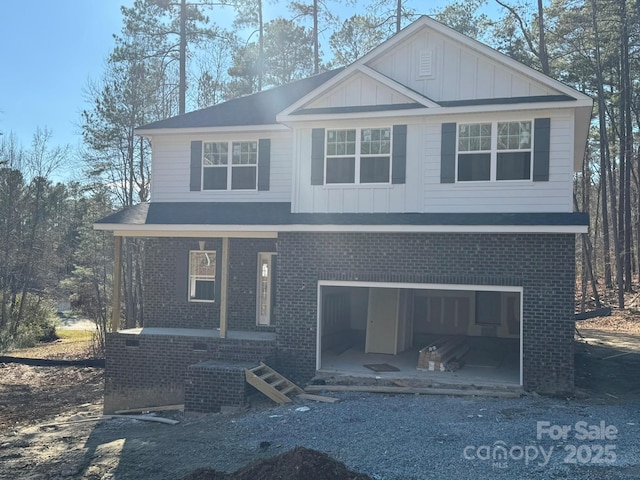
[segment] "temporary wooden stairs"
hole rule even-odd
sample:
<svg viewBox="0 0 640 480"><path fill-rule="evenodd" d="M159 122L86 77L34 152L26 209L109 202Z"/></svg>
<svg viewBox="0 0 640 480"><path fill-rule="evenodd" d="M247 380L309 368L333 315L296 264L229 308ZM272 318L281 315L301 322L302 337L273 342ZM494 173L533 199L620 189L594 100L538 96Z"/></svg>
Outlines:
<svg viewBox="0 0 640 480"><path fill-rule="evenodd" d="M302 389L262 362L259 366L245 370L246 381L262 393L274 401L281 404L290 403L293 396L303 393Z"/></svg>

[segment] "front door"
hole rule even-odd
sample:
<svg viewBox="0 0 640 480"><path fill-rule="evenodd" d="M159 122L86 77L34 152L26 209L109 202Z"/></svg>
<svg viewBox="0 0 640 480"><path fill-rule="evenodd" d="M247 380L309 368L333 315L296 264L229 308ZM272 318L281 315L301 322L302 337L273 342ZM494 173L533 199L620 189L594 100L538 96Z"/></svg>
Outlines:
<svg viewBox="0 0 640 480"><path fill-rule="evenodd" d="M259 252L258 257L257 288L257 325L264 326L270 325L272 304L272 293L273 261L274 253L268 252Z"/></svg>

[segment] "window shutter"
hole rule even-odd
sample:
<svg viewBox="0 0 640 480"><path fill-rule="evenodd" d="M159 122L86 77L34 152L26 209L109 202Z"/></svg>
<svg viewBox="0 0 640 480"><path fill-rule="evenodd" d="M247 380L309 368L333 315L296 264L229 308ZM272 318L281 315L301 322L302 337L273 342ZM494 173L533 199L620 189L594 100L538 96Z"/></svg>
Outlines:
<svg viewBox="0 0 640 480"><path fill-rule="evenodd" d="M549 181L549 175L550 143L550 118L539 118L534 120L534 141L533 164L533 181Z"/></svg>
<svg viewBox="0 0 640 480"><path fill-rule="evenodd" d="M441 183L455 183L456 144L456 123L444 123L441 127Z"/></svg>
<svg viewBox="0 0 640 480"><path fill-rule="evenodd" d="M182 250L176 253L175 278L175 287L176 303L181 304L188 302L189 265L189 252Z"/></svg>
<svg viewBox="0 0 640 480"><path fill-rule="evenodd" d="M312 131L312 141L311 164L311 185L322 185L324 182L324 157L325 135L325 129L319 128L314 128Z"/></svg>
<svg viewBox="0 0 640 480"><path fill-rule="evenodd" d="M271 139L260 139L258 143L258 190L264 191L268 191L270 187L270 153Z"/></svg>
<svg viewBox="0 0 640 480"><path fill-rule="evenodd" d="M392 184L402 184L406 183L406 162L407 140L407 125L394 125L393 128L392 174Z"/></svg>
<svg viewBox="0 0 640 480"><path fill-rule="evenodd" d="M202 141L192 141L191 144L190 177L190 191L201 191L202 160Z"/></svg>

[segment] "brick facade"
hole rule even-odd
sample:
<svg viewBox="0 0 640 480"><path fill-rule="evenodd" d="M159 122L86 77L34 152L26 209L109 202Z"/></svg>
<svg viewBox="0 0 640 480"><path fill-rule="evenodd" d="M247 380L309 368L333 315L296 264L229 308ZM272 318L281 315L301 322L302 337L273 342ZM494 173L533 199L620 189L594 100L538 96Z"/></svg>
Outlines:
<svg viewBox="0 0 640 480"><path fill-rule="evenodd" d="M150 238L145 241L145 269L147 273L144 282L144 327L156 327L210 329L219 327L220 312L219 303L193 302L188 301L188 251L199 249L198 239L184 238ZM231 239L229 243L228 328L236 330L273 330L272 327L256 326L256 298L257 260L258 252L276 252L275 239ZM221 239L205 239L205 250L216 250L219 264L221 257ZM272 315L272 324L275 317L275 310Z"/></svg>
<svg viewBox="0 0 640 480"><path fill-rule="evenodd" d="M185 402L185 381L188 403L198 411L215 411L219 406L239 404L246 391L238 370L227 363L266 361L295 382L303 383L315 375L317 330L317 285L319 280L331 280L451 284L523 286L523 365L524 387L542 392L559 392L573 389L573 316L575 238L573 234L500 234L280 233L277 241L278 261L276 284L277 323L275 341L253 341L190 336L109 334L107 338L107 365L105 383L105 410ZM149 239L146 246L145 327L196 328L214 329L219 323L219 304L193 303L186 300L187 270L180 259L187 260L189 249L198 249L198 239ZM276 240L267 239L232 239L230 243L229 294L229 330L257 330L255 322L257 266L257 252L276 250ZM207 239L206 249L220 250L220 239ZM201 363L216 359L222 366ZM214 387L222 384L227 385L224 389Z"/></svg>
<svg viewBox="0 0 640 480"><path fill-rule="evenodd" d="M524 387L544 392L572 391L574 370L572 348L574 325L572 321L575 271L575 238L573 234L462 234L280 233L278 241L278 276L277 299L279 314L277 329L278 369L298 383L309 380L315 372L317 321L317 280L333 280L523 286L523 365Z"/></svg>
<svg viewBox="0 0 640 480"><path fill-rule="evenodd" d="M244 340L228 338L222 339L212 336L196 336L186 335L109 333L107 337L106 347L105 392L104 413L111 413L115 410L159 405L180 404L185 401L184 392L188 366L211 360L227 363L249 362L256 366L262 361L267 362L272 360L275 354L275 342L271 340Z"/></svg>

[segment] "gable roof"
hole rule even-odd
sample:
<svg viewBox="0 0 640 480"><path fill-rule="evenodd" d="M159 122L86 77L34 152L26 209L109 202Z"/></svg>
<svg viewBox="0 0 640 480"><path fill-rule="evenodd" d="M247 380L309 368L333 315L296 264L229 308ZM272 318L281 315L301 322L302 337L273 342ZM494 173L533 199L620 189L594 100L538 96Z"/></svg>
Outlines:
<svg viewBox="0 0 640 480"><path fill-rule="evenodd" d="M465 35L443 24L428 16L423 15L398 33L353 63L355 64L370 65L375 60L395 47L401 42L423 29L428 28L457 42L497 62L505 65L524 76L531 78L541 83L548 85L562 94L567 95L578 100L587 100L591 102L591 98L557 80L519 62L491 47L479 41Z"/></svg>
<svg viewBox="0 0 640 480"><path fill-rule="evenodd" d="M158 130L167 129L219 127L226 127L256 125L271 125L276 124L276 115L289 105L341 72L344 68L340 68L321 73L292 83L231 100L212 106L148 124L136 129L137 134L153 133Z"/></svg>

